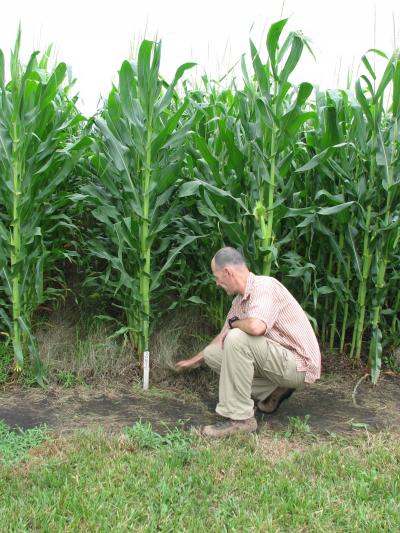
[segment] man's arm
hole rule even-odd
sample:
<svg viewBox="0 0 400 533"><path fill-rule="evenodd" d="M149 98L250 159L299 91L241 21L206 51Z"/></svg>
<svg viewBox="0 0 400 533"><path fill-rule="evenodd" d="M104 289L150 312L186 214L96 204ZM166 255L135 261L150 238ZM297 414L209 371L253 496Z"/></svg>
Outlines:
<svg viewBox="0 0 400 533"><path fill-rule="evenodd" d="M238 328L252 336L263 336L266 330L266 326L264 322L256 318L246 318L244 319L237 320L232 323L232 329ZM176 363L176 367L182 369L198 367L204 360L204 350L189 359L181 360ZM230 330L228 327L224 326L220 333L212 340L210 344L220 343L222 348L223 348L224 341L226 336Z"/></svg>
<svg viewBox="0 0 400 533"><path fill-rule="evenodd" d="M263 321L256 318L247 318L235 320L232 324L232 329L236 329L236 328L240 329L246 333L253 336L260 336L265 334L266 329L266 325Z"/></svg>

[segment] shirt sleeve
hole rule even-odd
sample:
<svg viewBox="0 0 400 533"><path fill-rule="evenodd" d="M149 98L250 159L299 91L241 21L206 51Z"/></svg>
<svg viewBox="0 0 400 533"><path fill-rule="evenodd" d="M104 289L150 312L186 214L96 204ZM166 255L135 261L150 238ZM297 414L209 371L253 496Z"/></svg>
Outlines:
<svg viewBox="0 0 400 533"><path fill-rule="evenodd" d="M223 328L223 330L229 327L228 325L228 321L229 319L235 317L233 316L238 316L239 318L240 310L239 300L236 296L232 302L231 307L226 317L225 322Z"/></svg>
<svg viewBox="0 0 400 533"><path fill-rule="evenodd" d="M250 300L247 312L247 318L255 318L262 321L266 326L266 331L272 329L277 319L279 311L279 300L272 287L263 285L255 287Z"/></svg>

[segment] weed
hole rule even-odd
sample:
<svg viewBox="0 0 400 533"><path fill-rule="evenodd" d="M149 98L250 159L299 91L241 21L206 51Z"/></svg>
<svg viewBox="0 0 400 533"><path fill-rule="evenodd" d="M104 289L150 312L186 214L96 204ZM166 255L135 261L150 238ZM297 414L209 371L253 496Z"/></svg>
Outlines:
<svg viewBox="0 0 400 533"><path fill-rule="evenodd" d="M73 387L77 385L85 383L84 382L84 380L78 376L73 372L66 370L60 370L57 375L57 381L62 385L67 388Z"/></svg>
<svg viewBox="0 0 400 533"><path fill-rule="evenodd" d="M309 418L310 420L310 415L305 415L304 418L297 416L288 417L288 427L284 434L286 438L295 435L305 435L311 433L311 428L308 422Z"/></svg>
<svg viewBox="0 0 400 533"><path fill-rule="evenodd" d="M395 348L392 352L382 356L382 361L385 368L391 371L396 372L400 372L400 349L399 347Z"/></svg>
<svg viewBox="0 0 400 533"><path fill-rule="evenodd" d="M150 423L139 420L132 426L124 429L125 434L130 440L134 441L139 448L157 450L162 453L167 463L172 467L180 467L186 465L193 455L193 450L191 449L192 439L191 434L177 427L172 430L168 430L166 434L162 435L154 431Z"/></svg>
<svg viewBox="0 0 400 533"><path fill-rule="evenodd" d="M37 446L49 436L48 428L44 425L25 430L20 429L13 431L2 421L0 419L0 460L6 465L11 465L27 458L29 450Z"/></svg>
<svg viewBox="0 0 400 533"><path fill-rule="evenodd" d="M192 440L191 435L187 432L179 428L175 428L172 430L168 430L166 434L162 435L154 431L150 422L143 422L141 419L132 426L124 428L124 433L142 449L160 449L165 446L174 447L180 447L190 445Z"/></svg>
<svg viewBox="0 0 400 533"><path fill-rule="evenodd" d="M124 432L128 437L128 438L136 443L139 448L144 449L160 449L163 444L163 437L159 434L154 431L150 422L143 422L140 418L140 420L130 427L125 427Z"/></svg>
<svg viewBox="0 0 400 533"><path fill-rule="evenodd" d="M352 429L357 430L361 429L368 430L369 426L370 427L368 423L354 421L354 419L350 419L349 421L349 425L350 423Z"/></svg>

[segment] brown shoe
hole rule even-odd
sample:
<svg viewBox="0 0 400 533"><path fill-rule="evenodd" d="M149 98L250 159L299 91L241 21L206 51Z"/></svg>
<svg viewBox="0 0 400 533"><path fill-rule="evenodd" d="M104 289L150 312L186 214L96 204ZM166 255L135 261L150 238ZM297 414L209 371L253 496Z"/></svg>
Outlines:
<svg viewBox="0 0 400 533"><path fill-rule="evenodd" d="M271 414L275 412L283 401L291 396L296 389L290 388L285 388L279 387L273 391L264 401L258 401L257 408L264 413Z"/></svg>
<svg viewBox="0 0 400 533"><path fill-rule="evenodd" d="M206 436L214 438L221 438L232 434L239 433L251 433L257 430L257 423L256 418L252 417L244 420L237 420L227 419L222 422L212 425L204 426L201 433Z"/></svg>

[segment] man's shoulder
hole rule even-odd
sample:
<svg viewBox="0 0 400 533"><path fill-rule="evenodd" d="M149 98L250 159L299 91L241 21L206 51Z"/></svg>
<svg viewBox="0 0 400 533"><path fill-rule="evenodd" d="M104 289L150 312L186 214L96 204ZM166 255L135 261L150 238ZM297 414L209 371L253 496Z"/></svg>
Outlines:
<svg viewBox="0 0 400 533"><path fill-rule="evenodd" d="M280 285L280 282L275 278L270 276L262 275L254 275L254 285L270 287L276 285Z"/></svg>
<svg viewBox="0 0 400 533"><path fill-rule="evenodd" d="M266 292L280 298L287 294L289 292L284 285L277 279L271 276L259 275L254 275L254 280L252 290L258 292Z"/></svg>

